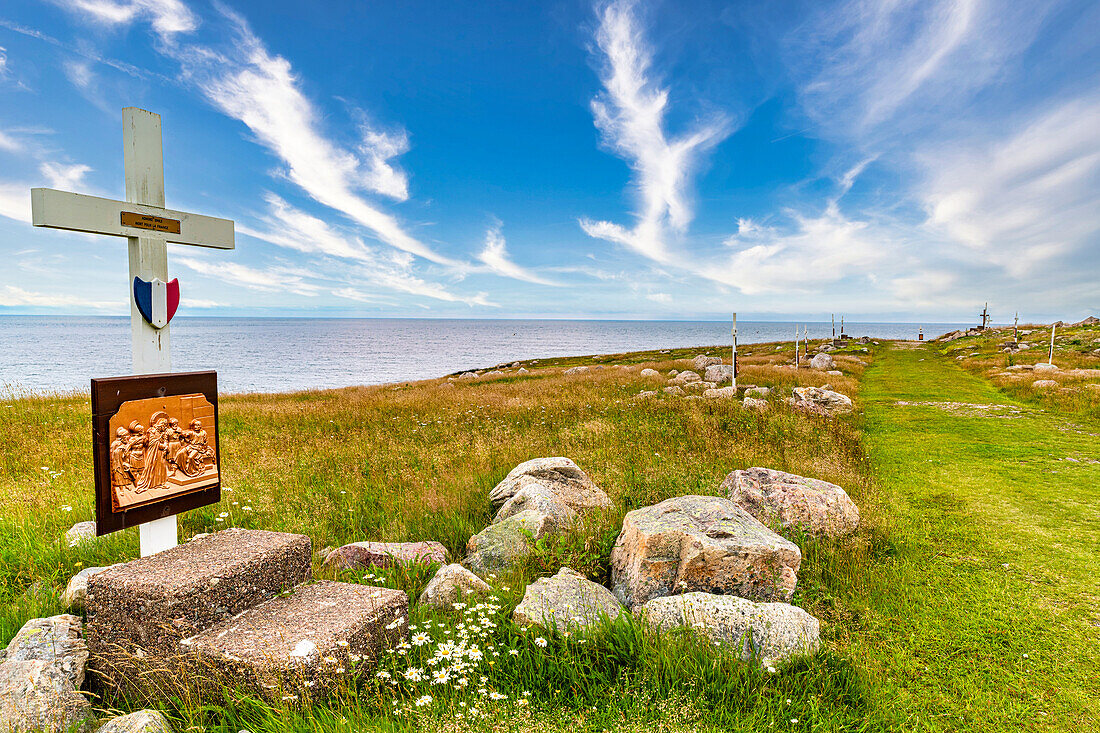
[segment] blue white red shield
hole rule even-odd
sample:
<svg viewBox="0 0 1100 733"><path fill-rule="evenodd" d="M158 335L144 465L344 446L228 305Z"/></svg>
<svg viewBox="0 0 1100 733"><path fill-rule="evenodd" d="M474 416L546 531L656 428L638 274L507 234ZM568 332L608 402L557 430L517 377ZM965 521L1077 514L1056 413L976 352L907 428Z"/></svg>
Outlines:
<svg viewBox="0 0 1100 733"><path fill-rule="evenodd" d="M178 279L174 279L166 283L157 278L147 282L135 276L133 285L135 303L143 318L155 328L163 328L169 323L178 308L180 297Z"/></svg>

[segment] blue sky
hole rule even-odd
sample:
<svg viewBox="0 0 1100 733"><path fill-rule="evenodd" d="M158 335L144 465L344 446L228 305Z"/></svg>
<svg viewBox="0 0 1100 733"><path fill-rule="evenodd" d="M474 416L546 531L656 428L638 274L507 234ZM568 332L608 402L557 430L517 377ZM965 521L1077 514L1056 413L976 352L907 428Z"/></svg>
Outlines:
<svg viewBox="0 0 1100 733"><path fill-rule="evenodd" d="M997 320L1082 317L1100 308L1100 5L1093 2L992 2L988 0L865 2L331 2L164 0L9 0L0 7L0 258L0 313L127 314L126 250L122 240L31 228L28 188L43 186L122 198L121 108L136 105L163 115L167 206L236 220L237 249L230 252L171 245L170 272L181 281L181 315L329 315L334 316L724 318L734 309L745 317L826 319L831 311L866 320L970 320L986 300Z"/></svg>

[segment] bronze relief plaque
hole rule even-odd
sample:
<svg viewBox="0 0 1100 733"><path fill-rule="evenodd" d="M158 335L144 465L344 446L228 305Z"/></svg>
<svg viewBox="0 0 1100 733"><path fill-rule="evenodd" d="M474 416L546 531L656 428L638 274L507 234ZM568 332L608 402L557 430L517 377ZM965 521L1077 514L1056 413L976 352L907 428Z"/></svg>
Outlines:
<svg viewBox="0 0 1100 733"><path fill-rule="evenodd" d="M220 457L218 437L216 373L211 371L126 377L92 380L93 433L96 482L97 534L104 534L166 516L220 501Z"/></svg>

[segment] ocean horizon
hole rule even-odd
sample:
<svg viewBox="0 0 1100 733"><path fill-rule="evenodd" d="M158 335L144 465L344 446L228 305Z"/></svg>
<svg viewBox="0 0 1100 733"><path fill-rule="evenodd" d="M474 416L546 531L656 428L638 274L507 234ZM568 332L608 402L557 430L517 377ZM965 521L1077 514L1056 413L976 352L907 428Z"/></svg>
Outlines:
<svg viewBox="0 0 1100 733"><path fill-rule="evenodd" d="M730 343L730 321L529 319L223 317L177 317L171 324L173 371L216 369L221 392L281 392L413 381L520 360L616 353L651 349L726 346ZM90 379L131 374L129 316L44 316L0 315L0 385L9 393L88 392ZM958 323L899 323L845 322L846 334L886 339L915 339L921 326L927 339L966 325ZM794 340L795 321L738 321L739 344ZM828 322L805 322L811 339L829 337L832 327Z"/></svg>

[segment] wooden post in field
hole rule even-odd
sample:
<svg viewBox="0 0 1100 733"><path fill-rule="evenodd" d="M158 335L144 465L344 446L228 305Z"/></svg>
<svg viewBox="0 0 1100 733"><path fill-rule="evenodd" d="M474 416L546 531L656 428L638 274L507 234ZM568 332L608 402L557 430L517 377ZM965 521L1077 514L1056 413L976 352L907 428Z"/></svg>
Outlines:
<svg viewBox="0 0 1100 733"><path fill-rule="evenodd" d="M736 390L737 370L737 316L734 311L732 318L732 350L731 365L732 369L731 386Z"/></svg>
<svg viewBox="0 0 1100 733"><path fill-rule="evenodd" d="M156 374L171 372L168 322L172 314L165 315L165 291L168 284L167 243L234 249L234 221L166 209L160 115L133 107L123 109L124 144L125 202L43 188L32 188L32 224L36 226L122 237L128 241L133 370L135 374ZM141 555L146 556L178 545L176 516L170 515L138 525ZM153 316L150 321L140 311L136 294L138 279L150 286Z"/></svg>
<svg viewBox="0 0 1100 733"><path fill-rule="evenodd" d="M1052 364L1054 344L1055 342L1055 335L1057 324L1056 322L1052 324L1052 332L1050 345L1048 357L1048 364Z"/></svg>
<svg viewBox="0 0 1100 733"><path fill-rule="evenodd" d="M1014 343L1018 343L1018 320L1019 322L1018 312L1016 312L1014 322Z"/></svg>
<svg viewBox="0 0 1100 733"><path fill-rule="evenodd" d="M836 341L835 314L831 314L832 332L832 341Z"/></svg>

